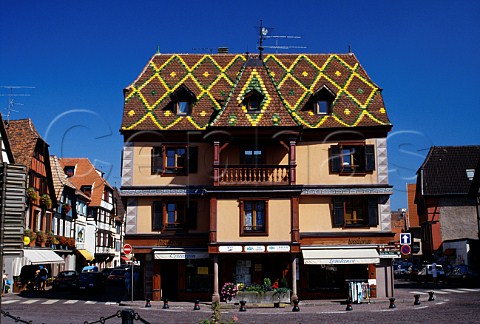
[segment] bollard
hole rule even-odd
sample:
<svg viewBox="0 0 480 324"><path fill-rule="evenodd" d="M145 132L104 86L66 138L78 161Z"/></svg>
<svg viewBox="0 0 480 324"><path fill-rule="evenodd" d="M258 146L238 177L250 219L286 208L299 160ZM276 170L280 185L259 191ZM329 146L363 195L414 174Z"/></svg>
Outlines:
<svg viewBox="0 0 480 324"><path fill-rule="evenodd" d="M194 302L194 306L193 310L200 310L199 301L200 300L195 300Z"/></svg>
<svg viewBox="0 0 480 324"><path fill-rule="evenodd" d="M146 301L145 308L147 308L151 307L150 299L148 298L146 298Z"/></svg>
<svg viewBox="0 0 480 324"><path fill-rule="evenodd" d="M244 312L246 311L246 306L245 308L246 301L242 300L240 302L240 306L239 311Z"/></svg>
<svg viewBox="0 0 480 324"><path fill-rule="evenodd" d="M132 309L125 309L121 311L122 324L132 324L134 323L135 313Z"/></svg>
<svg viewBox="0 0 480 324"><path fill-rule="evenodd" d="M293 302L294 306L292 310L294 312L299 312L300 310L298 305L299 303L298 299L294 299Z"/></svg>
<svg viewBox="0 0 480 324"><path fill-rule="evenodd" d="M434 295L434 291L428 291L429 297L428 301L434 301L435 299Z"/></svg>
<svg viewBox="0 0 480 324"><path fill-rule="evenodd" d="M394 302L395 302L395 298L389 298L390 302L389 308L394 309L392 308L396 308L396 306Z"/></svg>
<svg viewBox="0 0 480 324"><path fill-rule="evenodd" d="M353 310L352 303L351 299L347 299L346 303L347 303L346 311L351 311Z"/></svg>
<svg viewBox="0 0 480 324"><path fill-rule="evenodd" d="M418 305L422 304L420 302L420 296L421 295L418 294L414 295L415 301L414 300L414 305Z"/></svg>
<svg viewBox="0 0 480 324"><path fill-rule="evenodd" d="M168 299L164 298L166 299L163 299L164 302L163 309L169 309Z"/></svg>

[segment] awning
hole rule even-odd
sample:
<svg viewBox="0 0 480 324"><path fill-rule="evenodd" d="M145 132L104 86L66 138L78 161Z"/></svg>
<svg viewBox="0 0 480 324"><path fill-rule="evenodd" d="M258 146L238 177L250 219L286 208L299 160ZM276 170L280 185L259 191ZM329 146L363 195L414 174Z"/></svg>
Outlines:
<svg viewBox="0 0 480 324"><path fill-rule="evenodd" d="M78 252L84 257L86 261L92 261L94 258L94 256L88 251L84 249L80 249L76 251Z"/></svg>
<svg viewBox="0 0 480 324"><path fill-rule="evenodd" d="M121 256L120 258L125 261L127 262L131 262L131 258L130 260L129 258L125 256Z"/></svg>
<svg viewBox="0 0 480 324"><path fill-rule="evenodd" d="M371 264L380 263L380 257L376 249L314 249L310 250L302 250L304 260L304 264Z"/></svg>
<svg viewBox="0 0 480 324"><path fill-rule="evenodd" d="M209 258L209 254L207 251L187 250L163 250L161 251L154 251L154 259L175 259L179 260L190 259L205 259Z"/></svg>
<svg viewBox="0 0 480 324"><path fill-rule="evenodd" d="M25 249L24 252L24 256L27 260L28 262L27 264L39 265L42 264L49 264L64 263L64 259L62 258L52 250L29 249Z"/></svg>

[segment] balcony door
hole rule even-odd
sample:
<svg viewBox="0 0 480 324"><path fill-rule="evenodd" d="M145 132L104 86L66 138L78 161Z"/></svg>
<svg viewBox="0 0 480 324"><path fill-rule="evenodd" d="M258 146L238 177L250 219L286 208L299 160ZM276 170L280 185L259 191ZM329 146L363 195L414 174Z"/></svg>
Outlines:
<svg viewBox="0 0 480 324"><path fill-rule="evenodd" d="M264 150L257 148L244 148L242 151L242 156L243 164L254 166L262 165L263 163Z"/></svg>

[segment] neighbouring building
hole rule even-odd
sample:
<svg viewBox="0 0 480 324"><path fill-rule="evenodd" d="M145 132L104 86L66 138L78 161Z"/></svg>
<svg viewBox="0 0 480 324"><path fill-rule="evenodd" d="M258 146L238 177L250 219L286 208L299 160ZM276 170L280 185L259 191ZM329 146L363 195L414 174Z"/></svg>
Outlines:
<svg viewBox="0 0 480 324"><path fill-rule="evenodd" d="M390 196L393 188L388 182L388 167L386 137L392 126L388 118L380 89L369 77L354 54L287 54L283 55L221 54L164 54L157 53L149 61L136 80L124 90L124 107L121 131L124 138L121 193L126 205L126 243L133 245L135 257L141 263L144 295L154 299L186 300L203 299L219 300L222 284L232 281L248 284L263 283L264 278L284 280L292 291L292 299L348 297L348 282L369 282L374 297L393 296L392 257L381 252L394 238L391 228Z"/></svg>
<svg viewBox="0 0 480 324"><path fill-rule="evenodd" d="M476 200L469 195L476 166L480 158L480 146L432 146L425 160L417 172L417 178L415 202L417 207L422 233L422 247L425 260L434 259L442 263L475 265L479 264L477 257L479 244L477 210Z"/></svg>
<svg viewBox="0 0 480 324"><path fill-rule="evenodd" d="M115 225L116 219L113 195L114 190L104 178L103 173L99 170L86 158L60 158L59 162L69 181L87 197L90 201L82 200L85 204L81 204L76 207L81 211L85 232L81 232L82 228L78 228L76 235L84 237L83 249L79 253L83 255L86 262L96 265L100 268L112 267L120 265L120 251L116 251L116 229ZM94 251L94 261L91 257L89 251Z"/></svg>
<svg viewBox="0 0 480 324"><path fill-rule="evenodd" d="M65 261L73 252L74 245L69 247L60 255L54 252L51 245L53 220L57 202L52 176L49 154L49 146L36 130L31 119L10 120L6 128L14 158L16 163L26 166L27 177L26 202L24 243L23 258L17 258L14 263L14 274L19 276L24 265L34 268L42 265L48 268L50 274L54 275L64 268Z"/></svg>

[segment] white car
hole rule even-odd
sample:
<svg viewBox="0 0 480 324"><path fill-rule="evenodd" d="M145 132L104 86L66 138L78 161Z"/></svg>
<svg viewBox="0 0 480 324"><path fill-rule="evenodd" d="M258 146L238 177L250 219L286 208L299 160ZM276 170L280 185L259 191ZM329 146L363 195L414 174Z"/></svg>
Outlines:
<svg viewBox="0 0 480 324"><path fill-rule="evenodd" d="M427 264L429 265L426 265L418 272L417 279L418 282L433 282L432 271L432 264ZM442 265L436 265L437 277L437 282L440 281L444 282L445 280L445 273Z"/></svg>

